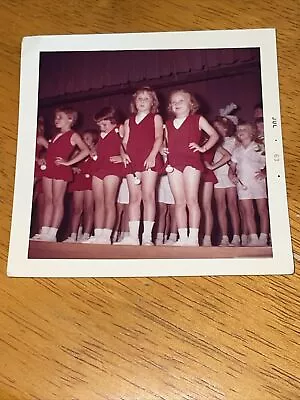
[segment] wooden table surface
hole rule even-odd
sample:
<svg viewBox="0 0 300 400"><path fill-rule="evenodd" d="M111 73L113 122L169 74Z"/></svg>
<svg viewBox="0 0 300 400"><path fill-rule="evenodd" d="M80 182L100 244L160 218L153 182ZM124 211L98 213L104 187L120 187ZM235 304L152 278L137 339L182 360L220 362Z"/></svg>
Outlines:
<svg viewBox="0 0 300 400"><path fill-rule="evenodd" d="M300 398L299 373L299 256L300 252L299 167L299 121L295 118L299 107L299 2L295 0L277 1L204 0L200 1L154 0L147 2L131 0L76 1L42 0L10 0L1 4L0 43L1 187L1 207L0 344L0 400L55 399L68 400L155 400L199 399L258 400L295 400ZM17 132L20 46L21 38L26 35L78 33L256 28L261 27L277 27L282 119L291 228L297 272L294 276L271 277L248 277L129 279L14 279L5 277L12 205Z"/></svg>

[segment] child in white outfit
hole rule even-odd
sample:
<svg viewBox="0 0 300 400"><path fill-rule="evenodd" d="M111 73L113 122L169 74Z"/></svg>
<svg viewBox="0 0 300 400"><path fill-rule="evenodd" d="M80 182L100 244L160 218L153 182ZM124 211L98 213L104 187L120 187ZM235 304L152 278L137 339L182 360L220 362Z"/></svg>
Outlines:
<svg viewBox="0 0 300 400"><path fill-rule="evenodd" d="M262 172L265 168L266 164L264 149L260 144L254 142L256 132L254 126L248 122L244 124L239 124L237 128L237 137L241 144L233 150L230 167L234 175L232 179L233 183L237 185L238 198L241 202L243 213L248 230L250 239L248 246L266 246L267 242L269 227L269 223L267 199L266 179ZM260 236L258 240L253 201L255 199L260 220Z"/></svg>

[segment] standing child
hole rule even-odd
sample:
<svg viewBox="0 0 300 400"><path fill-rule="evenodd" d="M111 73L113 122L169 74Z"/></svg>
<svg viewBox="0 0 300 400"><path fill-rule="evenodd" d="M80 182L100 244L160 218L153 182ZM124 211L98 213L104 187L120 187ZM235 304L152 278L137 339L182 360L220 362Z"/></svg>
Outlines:
<svg viewBox="0 0 300 400"><path fill-rule="evenodd" d="M230 115L220 116L215 119L214 126L221 138L221 145L217 150L214 159L214 171L218 181L214 186L214 194L216 202L218 219L222 237L220 246L240 246L240 220L237 199L237 188L229 178L228 173L229 169L228 160L224 164L223 152L224 154L224 149L229 153L231 158L232 153L236 146L236 140L235 136L236 126L238 122L237 117ZM233 234L232 240L229 244L228 229L227 209L229 212Z"/></svg>
<svg viewBox="0 0 300 400"><path fill-rule="evenodd" d="M133 96L131 104L131 109L132 115L124 124L125 133L123 141L123 155L124 163L127 164L127 179L129 191L129 229L130 235L123 239L119 244L134 245L139 245L139 230L141 214L141 202L143 201L143 229L142 245L153 245L152 238L152 233L155 217L155 191L157 176L159 172L163 169L163 163L159 151L162 144L163 134L163 124L161 116L157 114L158 108L158 100L155 92L150 87L145 87L136 91ZM141 180L141 185L136 184L133 173Z"/></svg>
<svg viewBox="0 0 300 400"><path fill-rule="evenodd" d="M89 154L89 150L82 140L80 136L71 129L76 122L77 118L77 112L70 108L62 107L55 110L55 126L60 130L49 143L46 159L46 164L45 174L43 178L43 190L45 198L43 225L41 230L41 234L38 240L49 241L56 241L57 232L62 220L64 211L64 204L63 204L67 183L73 179L71 164L72 165L80 161ZM76 157L69 161L71 155L76 147L80 149Z"/></svg>
<svg viewBox="0 0 300 400"><path fill-rule="evenodd" d="M241 144L233 150L230 167L234 175L232 179L233 183L237 185L238 196L249 235L249 239L248 246L266 246L268 237L269 227L268 208L267 201L266 180L262 173L266 165L264 150L259 144L255 143L254 139L256 134L255 128L251 123L238 124L237 131L237 137ZM255 199L260 220L260 235L258 240L253 201Z"/></svg>
<svg viewBox="0 0 300 400"><path fill-rule="evenodd" d="M89 239L93 225L94 203L92 188L92 175L94 160L89 156L77 163L73 170L74 176L73 181L68 184L68 192L72 193L72 210L71 231L71 235L64 242L74 243L76 240L81 242ZM84 142L88 147L91 152L95 151L95 147L98 139L98 132L92 129L91 130L87 130L81 135ZM78 233L80 222L82 215L83 217L83 234L80 238Z"/></svg>
<svg viewBox="0 0 300 400"><path fill-rule="evenodd" d="M116 199L121 179L125 174L123 162L114 163L113 160L118 154L121 162L120 152L121 138L118 131L123 127L118 125L118 118L116 108L109 106L103 108L96 114L94 118L100 130L100 136L97 145L96 152L91 155L96 160L95 162L92 183L93 194L95 202L94 229L95 235L85 242L95 244L111 244L111 236L116 220Z"/></svg>
<svg viewBox="0 0 300 400"><path fill-rule="evenodd" d="M167 121L166 125L168 148L169 155L168 160L170 165L174 170L168 173L169 180L171 188L175 201L175 211L177 227L178 227L179 239L175 244L181 246L198 246L198 236L200 221L200 210L198 198L199 186L201 174L204 170L203 160L198 152L204 153L212 148L218 140L218 134L202 115L196 115L198 105L194 97L188 92L184 90L178 90L170 94L169 107L169 111L174 115L173 119ZM206 132L209 138L206 144L202 146L199 145L203 139L202 129ZM186 206L188 210L189 220L189 225L188 220ZM188 225L189 227L189 237L188 234Z"/></svg>
<svg viewBox="0 0 300 400"><path fill-rule="evenodd" d="M214 221L212 209L212 199L214 188L214 186L218 181L214 172L215 168L226 163L230 160L231 155L221 146L218 147L219 153L221 154L221 158L217 164L213 164L213 161L218 145L216 145L202 155L205 166L204 171L202 175L203 186L202 193L202 206L204 214L205 220L205 232L203 240L202 245L208 247L212 246L211 238L213 227Z"/></svg>

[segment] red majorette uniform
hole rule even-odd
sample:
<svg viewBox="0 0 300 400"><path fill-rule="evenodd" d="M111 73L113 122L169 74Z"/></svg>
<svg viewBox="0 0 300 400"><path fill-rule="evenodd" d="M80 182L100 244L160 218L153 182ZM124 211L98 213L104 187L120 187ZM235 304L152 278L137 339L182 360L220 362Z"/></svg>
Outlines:
<svg viewBox="0 0 300 400"><path fill-rule="evenodd" d="M60 157L65 160L68 160L74 150L74 146L72 145L70 141L74 131L70 130L70 131L63 133L60 137L58 133L49 143L46 158L46 168L44 176L48 178L67 181L73 181L73 174L71 166L57 165L55 163L56 158Z"/></svg>
<svg viewBox="0 0 300 400"><path fill-rule="evenodd" d="M80 191L92 190L92 175L94 168L95 161L89 156L88 157L81 161L76 164L76 167L80 169L80 173L76 174L73 175L73 181L68 184L68 188L67 191L69 192Z"/></svg>
<svg viewBox="0 0 300 400"><path fill-rule="evenodd" d="M210 182L214 184L216 184L218 181L215 174L212 170L210 170L205 167L203 173L201 177L204 182ZM218 145L215 145L210 149L203 153L201 155L203 162L207 162L210 164L212 164Z"/></svg>
<svg viewBox="0 0 300 400"><path fill-rule="evenodd" d="M204 169L204 165L199 152L194 152L189 147L189 145L192 141L198 144L203 141L203 134L199 126L200 115L193 114L195 115L190 115L186 118L178 129L173 124L174 119L166 121L166 125L168 133L168 162L170 166L182 172L188 165L202 172Z"/></svg>
<svg viewBox="0 0 300 400"><path fill-rule="evenodd" d="M100 136L96 147L97 159L94 163L93 168L93 175L97 177L102 180L108 175L112 175L120 177L124 177L126 174L125 168L123 163L113 163L110 161L110 157L120 155L121 139L118 133L118 127L114 127L103 139L100 134Z"/></svg>
<svg viewBox="0 0 300 400"><path fill-rule="evenodd" d="M152 150L155 140L155 126L154 122L155 114L149 113L137 124L135 119L137 114L132 115L129 119L129 125L130 131L126 151L129 156L131 160L130 169L136 172L141 172L145 171L144 163L147 158ZM163 161L161 156L158 152L155 159L155 166L150 170L160 173L163 171L164 167Z"/></svg>

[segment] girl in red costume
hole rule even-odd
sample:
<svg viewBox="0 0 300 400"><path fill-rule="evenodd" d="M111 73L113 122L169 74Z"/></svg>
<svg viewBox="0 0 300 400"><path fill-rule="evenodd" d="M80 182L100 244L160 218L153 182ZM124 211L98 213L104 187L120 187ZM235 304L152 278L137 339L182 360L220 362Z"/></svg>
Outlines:
<svg viewBox="0 0 300 400"><path fill-rule="evenodd" d="M174 170L168 173L171 188L175 201L175 213L179 236L179 240L173 245L182 246L198 246L198 236L200 221L200 210L198 198L199 185L201 174L204 170L204 163L200 153L204 153L212 148L218 140L218 134L202 115L197 115L198 105L194 97L188 92L184 90L178 90L170 94L169 107L169 111L173 114L173 118L167 121L166 126L166 133L168 145L168 163ZM199 145L203 140L203 135L202 130L204 130L210 139L202 146ZM189 227L189 236L188 233L188 225Z"/></svg>
<svg viewBox="0 0 300 400"><path fill-rule="evenodd" d="M80 161L73 169L74 177L72 182L68 186L68 192L72 192L72 209L71 234L64 242L74 243L75 242L81 242L89 239L93 225L94 209L94 202L92 190L92 176L94 160L90 156ZM93 153L98 139L98 134L97 130L91 129L92 130L87 130L81 135L84 142ZM83 234L81 238L78 234L78 230L81 217L83 217Z"/></svg>
<svg viewBox="0 0 300 400"><path fill-rule="evenodd" d="M95 161L93 169L94 169L92 183L93 194L95 202L94 228L95 235L83 243L96 244L111 244L111 239L112 231L115 225L116 219L116 198L121 179L125 174L125 169L120 156L121 138L119 132L123 127L118 125L118 119L116 110L110 106L104 108L97 113L94 118L100 130L100 136L97 145L96 150L92 155ZM118 163L113 162L116 158L120 159Z"/></svg>
<svg viewBox="0 0 300 400"><path fill-rule="evenodd" d="M71 165L80 161L89 154L89 150L79 135L70 128L76 123L77 117L77 112L70 108L64 107L56 109L55 115L55 126L60 130L49 143L46 157L45 170L43 181L43 189L45 200L43 224L40 236L35 240L52 241L56 241L57 232L63 217L64 207L63 201L68 182L72 181L73 177ZM71 160L69 160L73 152L78 147L79 153Z"/></svg>
<svg viewBox="0 0 300 400"><path fill-rule="evenodd" d="M155 205L155 191L157 176L163 169L163 162L159 151L162 144L163 136L163 124L161 116L157 114L159 103L155 92L150 87L145 87L136 91L133 96L131 104L131 109L132 115L124 124L125 133L123 141L122 152L123 160L127 168L127 179L129 190L129 231L130 235L117 244L139 245L139 236L138 238L141 214L141 203L143 200L143 228L142 245L153 245L152 238L152 231L155 219L156 206ZM141 182L140 186L136 181L137 177Z"/></svg>

